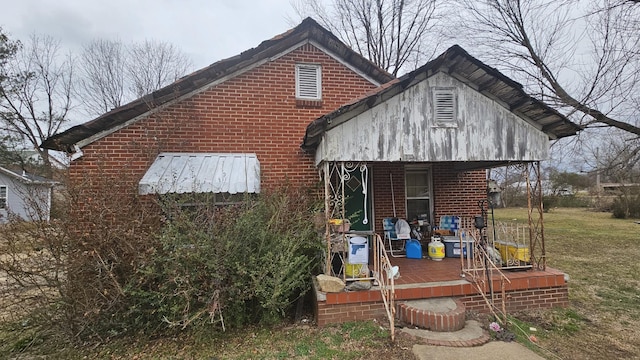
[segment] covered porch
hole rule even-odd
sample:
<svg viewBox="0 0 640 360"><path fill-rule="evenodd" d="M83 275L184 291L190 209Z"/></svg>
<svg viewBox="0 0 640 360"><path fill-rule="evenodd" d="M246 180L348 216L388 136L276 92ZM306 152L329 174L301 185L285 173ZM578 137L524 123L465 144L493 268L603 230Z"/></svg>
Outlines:
<svg viewBox="0 0 640 360"><path fill-rule="evenodd" d="M486 170L474 170L443 177L472 178L477 187L464 186L457 189L456 200L446 197L443 205L432 195L427 218L432 224L441 224L440 220L453 215L459 219L459 228L446 237L455 244L448 244L445 258L434 258L430 255L429 242L432 235L438 233L436 225L423 228L420 255L407 257L406 250L391 254L382 224L382 218L409 214L404 180L397 188L401 196L388 196L388 187L384 181L375 183L376 175L371 176L372 183L363 187L371 193L356 200L361 206L355 213L350 213L351 190L346 184L354 177L359 177L361 182L365 181L366 173L382 172L384 179L391 174L386 170L404 166L404 164L357 164L336 162L325 166L327 177L326 190L326 231L325 274L342 278L347 285L346 291L335 293L316 292L316 318L319 325L345 321L387 317L402 321L402 302L419 299L452 298L463 303L466 311L489 312L504 315L510 312L543 307L564 306L568 305L568 287L565 274L558 270L547 267L544 240L539 163L521 165L527 180L528 196L530 205L528 222L509 233L501 223L492 223L487 212ZM348 245L353 237L368 238L368 262L351 261L353 248ZM501 253L504 261L498 263L485 252L490 248ZM351 218L350 226L331 224L334 219L345 221ZM482 218L484 224L482 228L475 227L476 217ZM503 250L498 242L518 244ZM430 181L432 187L441 186L442 179ZM393 267L400 271L397 277L385 276L393 273ZM374 286L352 286L368 281ZM443 169L447 167L441 164L430 167ZM464 233L471 241L463 244ZM450 246L457 246L458 252L451 251ZM363 200L372 196L371 204ZM485 206L484 211L478 204Z"/></svg>
<svg viewBox="0 0 640 360"><path fill-rule="evenodd" d="M564 273L546 268L540 162L548 158L550 140L575 135L580 128L554 109L524 93L522 86L474 58L461 48L454 46L434 60L362 98L312 122L307 128L302 148L313 153L324 183L326 252L323 267L325 274L341 277L347 282L373 281L375 286L370 290L318 294L317 319L319 324L369 318L386 314L393 321L397 302L412 299L452 297L478 311L505 311L536 307L545 307L567 304L567 288ZM507 165L519 165L526 183L529 211L528 225L513 239L507 234L501 239L488 229L488 215L490 169ZM391 256L382 226L383 219L399 218L428 224L418 232L422 235L422 255L412 259ZM460 255L436 261L426 256L429 239L447 218L465 221L448 235L460 240L460 248L464 247L463 233L472 241L474 251L463 260ZM524 243L526 254L512 271L498 263L491 255L499 241ZM369 267L365 273L354 276L350 242L353 237L366 237L371 250L369 263L354 262ZM400 277L388 276L399 268Z"/></svg>

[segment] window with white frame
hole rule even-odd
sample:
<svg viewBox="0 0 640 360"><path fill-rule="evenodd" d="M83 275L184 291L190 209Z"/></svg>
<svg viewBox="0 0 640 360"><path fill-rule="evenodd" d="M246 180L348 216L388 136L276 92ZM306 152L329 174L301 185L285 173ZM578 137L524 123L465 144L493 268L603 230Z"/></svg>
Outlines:
<svg viewBox="0 0 640 360"><path fill-rule="evenodd" d="M457 100L454 88L438 88L433 91L434 126L453 127L457 126Z"/></svg>
<svg viewBox="0 0 640 360"><path fill-rule="evenodd" d="M317 64L296 64L296 98L303 100L322 100L321 66Z"/></svg>
<svg viewBox="0 0 640 360"><path fill-rule="evenodd" d="M8 194L7 186L3 185L0 185L0 210L7 210Z"/></svg>
<svg viewBox="0 0 640 360"><path fill-rule="evenodd" d="M411 220L419 218L424 219L425 217L427 221L431 222L431 200L432 196L431 181L431 173L429 167L407 167L405 170L406 207L407 215L407 219Z"/></svg>

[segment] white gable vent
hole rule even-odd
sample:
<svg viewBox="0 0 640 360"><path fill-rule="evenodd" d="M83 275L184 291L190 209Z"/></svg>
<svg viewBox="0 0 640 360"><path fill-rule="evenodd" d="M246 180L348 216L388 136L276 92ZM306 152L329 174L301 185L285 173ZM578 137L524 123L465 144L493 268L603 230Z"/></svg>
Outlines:
<svg viewBox="0 0 640 360"><path fill-rule="evenodd" d="M296 64L296 98L307 100L321 100L321 66L313 64Z"/></svg>
<svg viewBox="0 0 640 360"><path fill-rule="evenodd" d="M434 119L436 125L454 125L456 121L456 103L455 94L453 89L439 89L434 91Z"/></svg>

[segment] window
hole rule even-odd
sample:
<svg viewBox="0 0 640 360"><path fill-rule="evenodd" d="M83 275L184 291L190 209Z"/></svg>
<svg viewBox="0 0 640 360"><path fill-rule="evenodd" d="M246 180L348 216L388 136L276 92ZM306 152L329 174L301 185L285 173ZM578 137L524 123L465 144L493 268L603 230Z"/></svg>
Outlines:
<svg viewBox="0 0 640 360"><path fill-rule="evenodd" d="M183 216L190 221L208 221L213 220L218 210L223 207L234 206L240 204L247 203L258 198L258 194L250 193L237 193L233 194L227 193L212 193L169 193L159 195L160 203L165 217L169 220L179 219Z"/></svg>
<svg viewBox="0 0 640 360"><path fill-rule="evenodd" d="M431 223L431 204L430 200L431 196L431 178L429 169L425 167L407 167L405 173L406 199L407 219L412 220L418 218L425 219Z"/></svg>
<svg viewBox="0 0 640 360"><path fill-rule="evenodd" d="M433 95L434 120L435 126L456 126L457 109L456 99L454 89L438 89L434 90Z"/></svg>
<svg viewBox="0 0 640 360"><path fill-rule="evenodd" d="M322 96L321 75L321 66L314 64L296 64L296 98L304 100L321 100Z"/></svg>
<svg viewBox="0 0 640 360"><path fill-rule="evenodd" d="M8 195L7 190L7 186L1 185L0 186L0 210L6 210L7 208L7 201Z"/></svg>

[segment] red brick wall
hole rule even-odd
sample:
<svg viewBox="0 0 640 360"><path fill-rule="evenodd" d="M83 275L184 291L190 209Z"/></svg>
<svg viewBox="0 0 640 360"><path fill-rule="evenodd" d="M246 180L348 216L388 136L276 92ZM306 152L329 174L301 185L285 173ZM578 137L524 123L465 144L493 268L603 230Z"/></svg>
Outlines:
<svg viewBox="0 0 640 360"><path fill-rule="evenodd" d="M348 302L337 304L329 304L325 301L316 301L315 315L318 326L357 320L370 320L386 316L383 302L379 300L364 302ZM568 292L568 284L556 287L510 291L505 293L506 297L505 307L508 313L537 309L542 309L556 307L569 307ZM480 295L457 297L464 305L466 311L474 311L484 313L489 311L484 298ZM501 292L496 292L495 303L499 305L501 301Z"/></svg>
<svg viewBox="0 0 640 360"><path fill-rule="evenodd" d="M479 200L486 199L486 176L484 170L480 170L465 172L456 172L453 168L453 163L435 163L432 168L433 174L433 197L435 213L435 224L439 224L440 216L447 215L456 215L466 217L472 217L481 213L478 203Z"/></svg>
<svg viewBox="0 0 640 360"><path fill-rule="evenodd" d="M533 309L557 307L565 307L569 305L568 294L568 285L543 289L532 289L511 291L505 293L506 298L505 305L507 312L510 313ZM460 298L468 311L471 310L479 312L488 312L489 310L485 301L480 294L473 296L468 296ZM495 303L500 307L502 295L499 291L495 293Z"/></svg>
<svg viewBox="0 0 640 360"><path fill-rule="evenodd" d="M322 302L316 303L316 322L318 326L324 326L330 324L341 323L353 321L371 320L387 316L383 302L363 302L344 304L336 304L328 305Z"/></svg>
<svg viewBox="0 0 640 360"><path fill-rule="evenodd" d="M445 215L457 215L467 217L472 217L476 215L480 215L479 200L486 199L486 176L484 170L462 172L454 171L452 163L434 163L432 167L433 191L433 197L435 224L439 224L439 217ZM373 181L374 209L376 229L381 233L382 219L386 217L393 217L393 209L390 173L393 179L393 184L396 213L398 217L406 217L405 186L405 176L404 163L374 163L373 168Z"/></svg>
<svg viewBox="0 0 640 360"><path fill-rule="evenodd" d="M138 181L159 152L231 152L256 153L261 164L262 189L267 189L288 181L298 185L311 184L318 181L317 172L313 165L313 157L302 152L299 147L308 123L370 90L374 86L335 60L308 43L300 48L273 61L269 62L183 101L163 109L148 117L103 138L83 148L84 156L71 164L71 174L76 178L84 174L100 172L100 176L119 178L126 174L133 184ZM322 64L322 103L295 101L295 65L299 62Z"/></svg>
<svg viewBox="0 0 640 360"><path fill-rule="evenodd" d="M394 216L392 197L395 198L395 206L397 217L406 217L405 186L404 163L377 163L373 165L372 173L373 187L374 211L376 228L381 235L382 233L382 219ZM393 180L393 197L391 193L392 182Z"/></svg>

